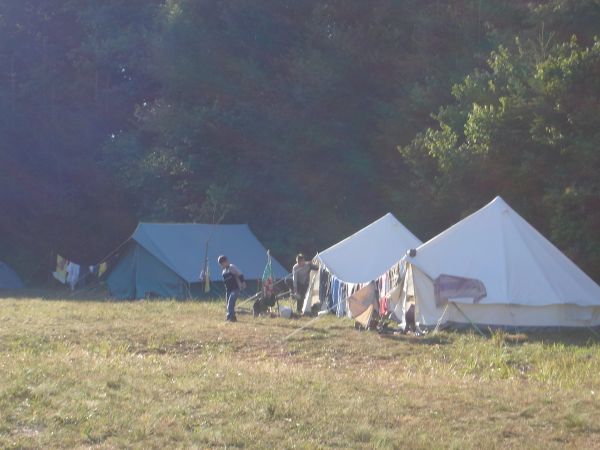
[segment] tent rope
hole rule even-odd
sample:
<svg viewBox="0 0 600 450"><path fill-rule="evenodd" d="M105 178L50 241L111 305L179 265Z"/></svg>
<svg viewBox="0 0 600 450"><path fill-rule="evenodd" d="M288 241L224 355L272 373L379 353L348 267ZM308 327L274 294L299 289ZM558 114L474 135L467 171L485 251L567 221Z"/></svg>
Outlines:
<svg viewBox="0 0 600 450"><path fill-rule="evenodd" d="M458 306L456 303L452 302L452 303L456 308L463 316L469 323L481 336L485 338L486 336L470 319Z"/></svg>
<svg viewBox="0 0 600 450"><path fill-rule="evenodd" d="M256 300L261 294L262 296L262 291L260 291L255 294L241 301L237 306L238 307L242 306L251 301ZM289 274L277 281L273 284L273 287L286 280L290 278L292 274Z"/></svg>
<svg viewBox="0 0 600 450"><path fill-rule="evenodd" d="M334 311L335 308L337 308L339 301L333 305L326 310L322 310L317 316L285 337L280 341L282 342L288 340L288 339L309 326L323 316Z"/></svg>

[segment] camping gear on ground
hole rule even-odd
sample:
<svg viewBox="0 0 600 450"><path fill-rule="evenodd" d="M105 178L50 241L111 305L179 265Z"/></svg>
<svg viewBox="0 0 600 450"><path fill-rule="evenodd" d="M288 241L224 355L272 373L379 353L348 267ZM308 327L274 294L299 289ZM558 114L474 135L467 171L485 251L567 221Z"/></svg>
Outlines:
<svg viewBox="0 0 600 450"><path fill-rule="evenodd" d="M266 249L258 240L247 225L223 225L180 223L176 224L154 223L140 223L131 237L121 249L117 263L110 268L107 282L111 295L120 299L138 299L150 296L158 297L183 298L214 296L222 296L224 292L220 268L217 262L218 255L225 254L243 271L249 289L257 288L263 274ZM278 279L286 276L287 272L282 265L273 259L272 264L273 275ZM204 293L206 285L199 276L204 270L210 278L210 293Z"/></svg>
<svg viewBox="0 0 600 450"><path fill-rule="evenodd" d="M274 289L265 295L264 291L260 291L249 300L254 300L253 307L253 314L255 318L263 314L271 312L279 317L281 306L280 308L279 300L286 298L291 298L290 291L285 285L285 279L282 279L272 285Z"/></svg>
<svg viewBox="0 0 600 450"><path fill-rule="evenodd" d="M0 261L0 289L12 290L16 290L23 289L24 285L17 273L9 266L5 262Z"/></svg>
<svg viewBox="0 0 600 450"><path fill-rule="evenodd" d="M416 325L429 327L448 323L468 325L479 324L508 327L546 327L551 326L586 327L600 325L600 286L596 283L518 214L500 197L496 197L492 202L417 248L415 257L406 256L402 263L405 267L401 300L395 310L397 317L403 317L410 306L414 304Z"/></svg>
<svg viewBox="0 0 600 450"><path fill-rule="evenodd" d="M331 310L339 316L346 315L345 299L357 289L374 280L379 280L384 274L388 275L385 280L381 280L383 285L380 291L385 296L388 290L394 286L395 274L388 273L391 269L405 254L408 249L418 247L421 243L393 214L389 213L350 236L316 255L312 262L319 264L320 268L319 272L312 272L309 286L304 302L303 309L304 313L310 312L313 304L320 303L323 309Z"/></svg>
<svg viewBox="0 0 600 450"><path fill-rule="evenodd" d="M292 308L285 306L281 306L279 309L279 314L281 317L289 319L292 315Z"/></svg>

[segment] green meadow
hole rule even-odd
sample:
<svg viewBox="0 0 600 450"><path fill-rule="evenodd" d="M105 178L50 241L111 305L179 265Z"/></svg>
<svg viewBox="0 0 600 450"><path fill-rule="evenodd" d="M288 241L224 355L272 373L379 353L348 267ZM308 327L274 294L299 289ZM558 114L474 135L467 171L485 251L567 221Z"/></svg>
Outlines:
<svg viewBox="0 0 600 450"><path fill-rule="evenodd" d="M252 318L249 304L241 305L237 323L224 323L224 303L151 301L127 302L31 299L1 299L0 304L0 448L384 448L488 448L600 448L600 338L595 330L525 333L489 332L483 337L472 331L445 331L420 337L355 331L352 321L329 316L316 319Z"/></svg>

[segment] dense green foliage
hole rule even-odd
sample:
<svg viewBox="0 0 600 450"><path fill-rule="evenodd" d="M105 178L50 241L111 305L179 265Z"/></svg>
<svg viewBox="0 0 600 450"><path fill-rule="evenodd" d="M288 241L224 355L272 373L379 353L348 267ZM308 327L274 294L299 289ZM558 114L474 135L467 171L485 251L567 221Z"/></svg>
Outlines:
<svg viewBox="0 0 600 450"><path fill-rule="evenodd" d="M413 162L415 173L423 168L423 155L427 155L429 171L420 173L418 192L427 192L443 208L464 210L478 207L497 192L501 192L538 227L549 231L550 236L577 260L586 261L595 273L600 273L600 241L597 234L600 229L600 178L597 173L600 166L600 102L600 42L596 41L589 47L583 48L575 40L550 48L542 40L534 46L523 46L519 40L514 51L501 47L492 53L487 71L475 71L452 89L456 102L440 109L436 117L440 125L419 134L412 143L401 150L406 160Z"/></svg>
<svg viewBox="0 0 600 450"><path fill-rule="evenodd" d="M205 221L246 222L284 264L297 250L313 253L391 210L421 239L427 239L499 194L505 197L514 207L596 278L600 278L600 189L599 182L600 44L593 39L600 29L600 4L595 0L555 0L539 4L514 0L374 0L370 1L214 0L25 0L18 2L0 0L0 206L0 257L33 279L44 280L56 251L79 262L96 262L129 235L138 220L171 221Z"/></svg>

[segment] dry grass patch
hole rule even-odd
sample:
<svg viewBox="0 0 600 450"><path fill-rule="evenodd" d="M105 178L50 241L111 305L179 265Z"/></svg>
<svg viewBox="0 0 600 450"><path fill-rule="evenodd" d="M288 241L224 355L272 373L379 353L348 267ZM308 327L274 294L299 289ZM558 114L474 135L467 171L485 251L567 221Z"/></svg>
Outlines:
<svg viewBox="0 0 600 450"><path fill-rule="evenodd" d="M486 339L469 332L446 332L420 338L411 336L385 336L354 330L350 321L327 317L315 321L260 318L241 313L237 324L224 323L224 303L164 302L110 303L30 300L0 301L0 448L230 447L239 448L559 448L570 447L593 448L600 440L600 426L596 419L600 412L600 344L590 332L542 335L495 333ZM302 332L285 339L300 326L307 326Z"/></svg>

